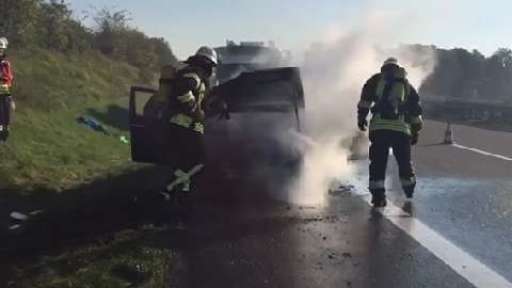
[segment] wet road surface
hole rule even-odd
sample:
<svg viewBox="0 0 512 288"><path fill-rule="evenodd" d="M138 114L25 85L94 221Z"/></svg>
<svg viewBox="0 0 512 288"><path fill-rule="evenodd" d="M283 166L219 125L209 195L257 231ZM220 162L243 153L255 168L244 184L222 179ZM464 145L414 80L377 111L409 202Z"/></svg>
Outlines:
<svg viewBox="0 0 512 288"><path fill-rule="evenodd" d="M280 169L266 171L252 167L235 167L246 163L253 155L250 150L240 154L220 151L222 155L231 155L232 164L215 163L202 184L201 193L194 194L182 204L163 203L173 212L167 217L169 230L159 244L174 251L169 278L169 287L427 287L476 287L460 271L464 266L447 262L425 244L425 238L417 238L413 232L419 230L412 223L398 227L397 223L418 220L468 254L507 279L512 279L512 265L509 260L512 256L512 228L511 162L440 144L444 131L444 124L428 122L419 144L414 150L419 182L418 189L411 209L386 209L381 213L371 209L365 195L367 160L356 161L352 164L359 172L344 183L357 185L355 189L344 189L327 193L325 205L294 205L281 201L289 176ZM511 134L454 126L457 143L510 157L506 153L512 142ZM405 203L398 184L395 166L390 164L392 173L387 182L390 198L399 208ZM490 141L489 133L498 135L499 141ZM276 183L268 183L269 178L282 179ZM479 139L486 144L479 146Z"/></svg>
<svg viewBox="0 0 512 288"><path fill-rule="evenodd" d="M446 238L461 249L510 281L512 280L512 207L512 162L447 145L436 145L443 140L445 123L427 122L421 141L415 149L414 154L418 177L418 186L414 201L414 214L416 218ZM455 141L461 145L508 157L512 156L512 134L461 126L454 126ZM399 205L405 200L399 186L396 166L392 160L390 165L394 175L387 178L388 196ZM361 176L366 174L366 161L360 161Z"/></svg>
<svg viewBox="0 0 512 288"><path fill-rule="evenodd" d="M201 189L202 193L194 195L177 209L165 241L174 252L174 265L170 272L170 287L397 287L474 287L470 283L412 238L394 225L385 217L373 210L356 191L342 190L328 193L326 206L298 206L279 201L282 196L273 194L280 189L274 185L266 185L266 177L244 177L237 175L227 178L210 176L204 185L209 186L215 185L216 189ZM402 211L397 217L412 217Z"/></svg>
<svg viewBox="0 0 512 288"><path fill-rule="evenodd" d="M273 201L265 197L235 196L229 201L230 192L223 195L204 196L196 200L186 219L169 232L169 241L176 252L176 265L171 274L171 287L269 287L472 287L469 283L378 213L372 211L365 202L349 193L342 192L329 196L329 206L322 208L293 206Z"/></svg>

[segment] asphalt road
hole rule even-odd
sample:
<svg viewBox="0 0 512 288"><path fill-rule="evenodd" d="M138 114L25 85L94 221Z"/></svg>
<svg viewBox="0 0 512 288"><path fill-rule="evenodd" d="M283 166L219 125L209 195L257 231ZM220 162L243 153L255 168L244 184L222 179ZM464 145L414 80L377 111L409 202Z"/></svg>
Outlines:
<svg viewBox="0 0 512 288"><path fill-rule="evenodd" d="M512 146L512 134L458 126L454 126L455 140L461 145L481 150L472 151L456 146L441 145L445 124L428 121L419 143L414 150L419 184L413 203L406 203L399 186L396 168L391 160L388 182L388 198L394 203L384 210L373 210L367 202L367 160L352 162L355 173L348 177L345 189L329 192L320 190L313 193L325 194L326 205L297 205L280 200L288 187L295 163L284 160L276 163L274 155L247 143L238 146L228 145L225 134L209 140L217 148L209 155L219 156L228 155L229 163L214 159L207 170L199 191L179 205L167 203L171 215L164 215L169 222L169 229L161 243L173 251L169 287L409 287L512 287L507 281L512 281L512 227L512 194L511 187L512 161L504 160L512 155L507 149ZM258 142L256 138L242 137L231 141ZM253 166L246 164L257 158ZM490 152L507 157L495 157ZM499 282L503 285L484 284Z"/></svg>
<svg viewBox="0 0 512 288"><path fill-rule="evenodd" d="M507 160L460 148L456 146L436 145L442 140L445 127L445 123L428 122L422 138L414 153L418 177L418 187L414 202L415 217L496 272L511 281L512 277L512 206L512 161ZM471 148L474 148L507 157L512 157L512 134L461 126L454 126L455 143ZM388 195L397 202L403 201L397 177L393 176L388 179L387 183L391 191ZM397 168L392 165L395 174Z"/></svg>
<svg viewBox="0 0 512 288"><path fill-rule="evenodd" d="M244 183L243 187L253 187L243 192L232 190L228 184L222 194L198 196L182 214L182 221L169 231L168 242L175 253L175 265L171 273L170 287L383 287L473 287L468 282L417 242L396 227L380 214L374 211L360 198L349 192L338 191L329 195L327 207L321 208L313 206L301 207L276 201L269 197L259 181ZM231 183L233 187L239 184Z"/></svg>
<svg viewBox="0 0 512 288"><path fill-rule="evenodd" d="M309 205L305 206L293 205L276 199L276 191L285 187L287 182L267 184L269 172L243 177L250 168L241 173L227 172L240 170L228 167L210 175L204 185L217 189L201 189L202 193L193 195L173 218L175 222L171 223L167 241L175 254L170 287L399 287L475 287L469 280L423 245L421 241L391 222L388 212L373 210L357 188L332 191L327 195L326 206ZM496 226L496 222L491 213L480 217L483 211L491 211L489 202L480 202L484 194L467 180L471 179L481 185L492 175L489 170L487 175L467 174L465 180L450 175L437 166L435 159L458 157L451 160L450 167L467 166L458 162L475 157L476 163L481 163L478 155L457 155L457 153L471 153L444 146L428 146L437 140L437 127L429 125L420 145L416 150L420 183L417 197L414 201L414 211L395 211L393 217L399 221L417 218L465 249L478 255L478 250L495 260L489 265L501 272L507 267L492 264L499 264L494 255L506 262L507 255L501 253L506 250L491 252L487 240L495 238L481 229L479 220ZM365 179L366 161L354 163L361 172L351 179L356 182ZM395 190L388 194L399 205L403 205L402 195ZM468 197L465 201L460 197L466 193L480 196L476 199ZM446 155L430 156L434 151L445 151ZM505 165L489 158L492 165ZM496 228L491 231L504 234L504 230ZM391 179L388 183L392 187L394 183ZM230 175L227 179L221 173Z"/></svg>

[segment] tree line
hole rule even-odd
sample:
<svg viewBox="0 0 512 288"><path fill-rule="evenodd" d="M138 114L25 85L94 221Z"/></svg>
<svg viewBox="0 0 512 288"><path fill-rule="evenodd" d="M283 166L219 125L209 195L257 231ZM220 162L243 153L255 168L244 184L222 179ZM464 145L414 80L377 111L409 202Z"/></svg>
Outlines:
<svg viewBox="0 0 512 288"><path fill-rule="evenodd" d="M489 56L485 56L477 50L467 51L469 50L459 48L453 49L440 49L433 46L436 56L437 63L433 72L424 82L420 88L420 93L427 99L442 99L468 102L494 104L508 104L512 105L512 50L504 48L500 48L496 52Z"/></svg>
<svg viewBox="0 0 512 288"><path fill-rule="evenodd" d="M35 48L41 48L63 53L81 53L92 50L96 50L113 59L126 62L140 69L142 80L147 81L151 80L153 72L157 71L162 64L174 63L177 61L167 41L162 38L150 37L130 25L129 13L123 10L113 11L106 8L94 11L90 16L95 24L90 27L85 25L83 19L77 19L68 3L63 0L0 0L0 34L8 38L13 49Z"/></svg>
<svg viewBox="0 0 512 288"><path fill-rule="evenodd" d="M40 48L65 53L80 53L95 50L112 59L128 63L140 69L141 80L146 81L152 80L154 73L164 64L177 62L168 42L162 38L150 37L130 25L129 13L125 10L113 11L105 8L91 12L88 16L94 24L89 28L82 19L77 19L68 3L63 0L0 0L0 35L8 38L13 49ZM450 99L474 102L503 103L512 104L512 50L503 48L499 49L493 54L487 57L476 50L469 51L461 48L447 50L429 46L411 45L412 49L434 49L437 61L434 71L424 82L420 88L420 92L427 99Z"/></svg>

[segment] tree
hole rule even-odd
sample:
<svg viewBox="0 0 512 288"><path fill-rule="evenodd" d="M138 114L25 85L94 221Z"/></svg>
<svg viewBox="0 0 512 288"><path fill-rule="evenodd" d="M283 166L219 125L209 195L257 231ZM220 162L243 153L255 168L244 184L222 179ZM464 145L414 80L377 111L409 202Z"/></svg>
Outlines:
<svg viewBox="0 0 512 288"><path fill-rule="evenodd" d="M94 33L95 45L101 52L110 57L119 60L124 61L140 69L141 80L147 82L152 80L155 72L164 64L176 64L177 60L170 48L168 43L162 38L151 38L142 32L129 26L129 14L124 10L112 12L104 8L98 11L96 16L94 17L96 25Z"/></svg>
<svg viewBox="0 0 512 288"><path fill-rule="evenodd" d="M40 10L39 10L42 0L0 0L0 34L8 38L11 44L15 46L25 46L37 44L34 41L38 24L37 21L39 16Z"/></svg>
<svg viewBox="0 0 512 288"><path fill-rule="evenodd" d="M70 25L73 21L71 19L72 11L69 9L67 4L62 0L51 0L47 3L41 3L40 12L39 28L45 48L59 51L63 51L70 46Z"/></svg>
<svg viewBox="0 0 512 288"><path fill-rule="evenodd" d="M91 29L84 26L82 21L74 18L69 4L64 0L0 0L0 37L6 36L14 47L36 47L65 53L76 52L80 53L89 49L96 49L112 59L123 61L138 68L144 81L149 81L153 79L154 72L158 71L161 65L177 62L167 42L161 38L152 38L134 28L129 26L130 16L126 10L112 11L105 8L97 10L93 18L95 25Z"/></svg>
<svg viewBox="0 0 512 288"><path fill-rule="evenodd" d="M438 95L447 98L457 98L462 101L474 101L496 103L503 103L512 104L512 50L503 48L497 50L494 54L487 58L475 49L471 52L459 48L449 50L437 49L436 52L438 60L438 64L432 74L426 80L420 89L420 93L426 93L432 95Z"/></svg>
<svg viewBox="0 0 512 288"><path fill-rule="evenodd" d="M489 80L486 83L485 90L491 95L502 101L508 101L512 100L510 96L512 89L512 51L509 49L500 48L487 60L485 67L485 73Z"/></svg>
<svg viewBox="0 0 512 288"><path fill-rule="evenodd" d="M68 20L66 27L66 32L68 36L68 43L66 48L65 46L65 51L75 51L79 53L83 52L92 48L94 38L91 30L85 27L81 22L74 20Z"/></svg>
<svg viewBox="0 0 512 288"><path fill-rule="evenodd" d="M100 51L106 55L112 56L119 54L117 50L121 48L122 37L121 34L129 29L128 23L130 19L127 11L123 10L112 12L104 7L93 17L96 24L95 31L95 45Z"/></svg>
<svg viewBox="0 0 512 288"><path fill-rule="evenodd" d="M168 42L163 38L151 38L150 41L156 54L158 58L158 62L159 66L165 65L168 64L176 65L178 63L178 59L177 59L172 51Z"/></svg>

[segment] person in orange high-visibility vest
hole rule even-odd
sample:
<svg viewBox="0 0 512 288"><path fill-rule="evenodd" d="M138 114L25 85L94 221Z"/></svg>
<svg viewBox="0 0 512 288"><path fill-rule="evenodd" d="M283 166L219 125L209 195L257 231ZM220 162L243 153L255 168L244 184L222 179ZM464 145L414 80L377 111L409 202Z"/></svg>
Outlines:
<svg viewBox="0 0 512 288"><path fill-rule="evenodd" d="M9 128L11 113L15 108L15 103L12 98L11 91L14 79L14 74L10 63L7 59L6 55L6 51L8 44L8 40L2 36L0 39L0 142L5 142L9 135Z"/></svg>

